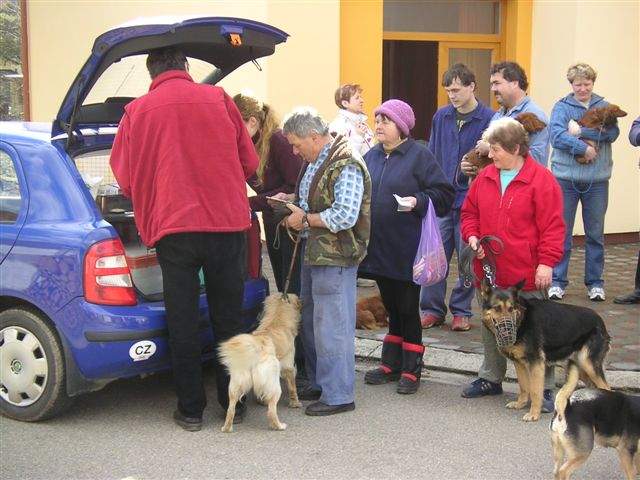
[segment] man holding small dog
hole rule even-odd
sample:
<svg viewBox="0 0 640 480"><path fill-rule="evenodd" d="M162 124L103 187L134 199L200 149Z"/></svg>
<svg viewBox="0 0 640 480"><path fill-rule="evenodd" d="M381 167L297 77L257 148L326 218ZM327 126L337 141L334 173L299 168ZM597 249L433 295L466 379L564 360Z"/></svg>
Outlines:
<svg viewBox="0 0 640 480"><path fill-rule="evenodd" d="M309 385L298 394L301 400L317 400L306 408L305 413L312 416L325 416L353 410L355 390L355 355L354 348L356 305L356 281L357 267L366 254L370 229L370 207L371 183L368 171L359 153L352 151L346 138L338 136L334 139L329 132L329 126L313 109L306 108L293 111L284 122L283 132L296 153L307 163L299 180L295 195L277 194L277 198L297 201L288 206L292 212L287 219L288 226L299 232L303 239L304 257L301 275L302 329Z"/></svg>
<svg viewBox="0 0 640 480"><path fill-rule="evenodd" d="M199 301L200 293L199 269L204 272L210 320L217 344L243 331L241 313L244 288L246 231L250 226L250 211L246 193L246 179L254 173L258 165L258 157L238 109L222 88L195 83L187 71L187 59L181 51L168 47L152 51L147 58L147 65L152 81L149 92L127 105L114 142L110 161L113 172L124 194L132 199L136 224L143 242L150 247L155 246L162 273L167 325L178 405L173 417L177 424L187 431L200 431L206 398L202 377L201 343ZM225 411L228 406L229 374L216 358L216 377L218 401ZM242 419L243 405L238 410L238 420Z"/></svg>
<svg viewBox="0 0 640 480"><path fill-rule="evenodd" d="M508 61L491 65L490 88L501 108L493 116L492 121L507 117L514 118L522 113L529 112L534 114L543 122L548 125L549 121L543 110L527 95L528 81L525 71L518 63ZM542 165L547 166L549 155L549 131L547 127L529 136L529 152L532 158ZM461 163L461 169L466 175L473 176L477 175L477 167L464 160ZM483 140L478 140L476 147L479 154L488 155L490 146Z"/></svg>

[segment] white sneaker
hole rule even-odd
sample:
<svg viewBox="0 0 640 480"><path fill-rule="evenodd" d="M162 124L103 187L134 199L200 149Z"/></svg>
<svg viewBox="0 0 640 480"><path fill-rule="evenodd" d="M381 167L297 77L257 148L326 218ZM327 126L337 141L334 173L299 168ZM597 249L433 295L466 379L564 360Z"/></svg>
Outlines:
<svg viewBox="0 0 640 480"><path fill-rule="evenodd" d="M603 288L601 287L591 287L588 291L588 296L591 301L604 301L605 299L605 292Z"/></svg>
<svg viewBox="0 0 640 480"><path fill-rule="evenodd" d="M549 299L556 300L560 300L564 297L565 293L564 289L558 286L552 286L548 291L548 295Z"/></svg>

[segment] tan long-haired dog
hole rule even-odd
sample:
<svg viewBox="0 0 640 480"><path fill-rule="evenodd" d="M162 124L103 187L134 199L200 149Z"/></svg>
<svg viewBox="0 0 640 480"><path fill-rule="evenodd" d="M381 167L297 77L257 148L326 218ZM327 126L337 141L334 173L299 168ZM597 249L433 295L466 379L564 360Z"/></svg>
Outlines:
<svg viewBox="0 0 640 480"><path fill-rule="evenodd" d="M276 430L286 430L286 424L280 422L277 413L277 404L281 396L280 375L286 380L289 393L289 406L295 408L301 407L297 394L295 379L294 350L294 341L300 322L300 300L296 295L288 294L288 302L279 292L269 296L265 301L264 313L258 328L250 334L237 335L221 344L218 353L221 363L225 365L230 374L229 395L229 404L222 432L232 432L236 406L241 397L253 389L259 400L268 406L267 416L271 427Z"/></svg>

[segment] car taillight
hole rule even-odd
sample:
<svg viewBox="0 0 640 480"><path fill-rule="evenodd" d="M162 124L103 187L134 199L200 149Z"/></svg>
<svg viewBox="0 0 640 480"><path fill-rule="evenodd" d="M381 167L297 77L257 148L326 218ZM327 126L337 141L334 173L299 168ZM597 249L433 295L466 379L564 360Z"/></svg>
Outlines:
<svg viewBox="0 0 640 480"><path fill-rule="evenodd" d="M125 256L125 251L121 239L109 239L97 243L91 246L85 255L84 264L84 298L91 303L106 305L137 305L137 300L131 277L130 271Z"/></svg>
<svg viewBox="0 0 640 480"><path fill-rule="evenodd" d="M248 278L255 279L260 277L261 272L262 248L260 236L260 225L256 216L252 214L252 224L250 228L247 232L247 272Z"/></svg>

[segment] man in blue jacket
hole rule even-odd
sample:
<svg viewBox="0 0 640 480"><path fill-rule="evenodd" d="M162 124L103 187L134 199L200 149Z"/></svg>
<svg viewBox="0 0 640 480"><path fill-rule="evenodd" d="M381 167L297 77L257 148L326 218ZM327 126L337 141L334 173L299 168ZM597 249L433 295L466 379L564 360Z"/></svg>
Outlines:
<svg viewBox="0 0 640 480"><path fill-rule="evenodd" d="M494 113L491 109L479 102L475 96L476 81L474 73L464 64L455 64L443 75L442 84L450 100L450 104L437 110L433 118L428 147L443 170L447 179L455 187L456 195L452 210L444 216L438 218L440 230L448 262L450 262L455 247L459 259L461 250L464 246L460 234L460 209L468 189L468 178L460 172L459 166L462 157L474 147L491 120ZM420 297L421 323L423 328L430 328L444 323L447 308L445 302L447 284L446 279L432 286L422 288ZM471 305L474 288L465 288L460 276L450 296L449 309L453 316L451 330L465 331L470 329Z"/></svg>
<svg viewBox="0 0 640 480"><path fill-rule="evenodd" d="M525 71L518 63L506 61L492 65L490 75L490 87L498 103L501 107L493 116L492 121L505 117L515 118L522 113L529 112L534 114L542 121L548 125L549 121L543 110L527 95L528 81ZM549 131L547 127L529 137L529 152L533 158L541 164L547 167L549 155ZM467 175L475 175L478 171L467 162L463 162L460 167ZM484 155L488 155L489 145L481 140L477 144L477 150Z"/></svg>

